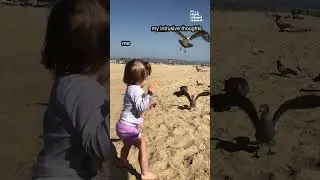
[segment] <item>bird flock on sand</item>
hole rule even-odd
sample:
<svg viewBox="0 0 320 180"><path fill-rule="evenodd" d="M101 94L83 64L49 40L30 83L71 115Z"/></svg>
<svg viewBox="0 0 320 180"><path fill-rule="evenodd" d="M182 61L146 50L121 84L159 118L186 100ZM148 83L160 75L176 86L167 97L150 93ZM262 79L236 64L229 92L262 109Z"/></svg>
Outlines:
<svg viewBox="0 0 320 180"><path fill-rule="evenodd" d="M257 110L253 102L247 96L250 91L249 84L245 78L241 77L231 77L224 81L224 93L211 95L210 98L210 106L213 110L213 113L230 111L232 107L237 107L245 112L248 116L255 130L255 135L254 133L255 141L251 142L249 138L235 138L236 142L256 147L255 148L255 153L253 157L260 158L259 151L261 145L267 145L268 149L267 155L272 155L276 153L271 150L275 144L276 126L282 114L289 110L304 109L310 109L320 107L320 96L313 94L302 95L288 100L281 104L276 111L272 114L268 104L261 104ZM286 67L280 60L277 60L275 65L278 72L273 74L281 77L292 78L297 77L302 70L299 66L292 68ZM281 21L281 16L275 15L275 20L280 32L298 30L292 26ZM251 47L252 55L260 55L264 53L264 51ZM293 19L303 19L302 17L297 15L296 11L292 11ZM315 82L320 82L320 73L319 75L309 80ZM209 139L212 140L220 140L216 136ZM313 92L320 90L309 90ZM303 29L308 31L311 29Z"/></svg>

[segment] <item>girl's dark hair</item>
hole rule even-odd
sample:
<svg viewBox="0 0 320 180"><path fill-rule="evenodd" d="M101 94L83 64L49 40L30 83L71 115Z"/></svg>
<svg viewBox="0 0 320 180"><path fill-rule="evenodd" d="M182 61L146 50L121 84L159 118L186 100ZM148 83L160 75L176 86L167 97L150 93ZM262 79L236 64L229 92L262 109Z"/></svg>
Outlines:
<svg viewBox="0 0 320 180"><path fill-rule="evenodd" d="M107 62L107 61L110 56L109 43L110 38L109 23L109 9L110 5L109 0L59 0L52 9L48 19L45 40L44 49L42 53L42 64L56 76L59 77L70 74L91 73L97 72L102 65Z"/></svg>
<svg viewBox="0 0 320 180"><path fill-rule="evenodd" d="M133 59L126 64L124 73L123 82L127 84L128 85L138 85L140 84L146 79L148 71L147 70L144 61L137 59Z"/></svg>
<svg viewBox="0 0 320 180"><path fill-rule="evenodd" d="M152 71L151 64L150 63L145 61L144 64L146 68L148 76L150 76Z"/></svg>

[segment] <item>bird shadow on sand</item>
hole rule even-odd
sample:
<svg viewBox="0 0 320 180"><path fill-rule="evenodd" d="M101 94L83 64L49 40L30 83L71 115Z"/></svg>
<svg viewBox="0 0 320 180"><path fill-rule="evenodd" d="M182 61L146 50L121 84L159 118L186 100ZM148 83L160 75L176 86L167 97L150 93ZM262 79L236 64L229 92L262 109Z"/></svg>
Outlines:
<svg viewBox="0 0 320 180"><path fill-rule="evenodd" d="M232 139L236 142L224 140L218 138L212 137L214 138L210 138L210 142L211 140L215 141L219 141L218 142L215 147L215 149L222 149L230 153L236 153L234 152L244 151L251 154L252 153L256 152L257 149L256 144L255 142L249 141L251 140L247 137L240 136Z"/></svg>
<svg viewBox="0 0 320 180"><path fill-rule="evenodd" d="M306 32L310 32L313 30L310 28L296 28L293 30L288 30L284 32L291 33L301 33Z"/></svg>
<svg viewBox="0 0 320 180"><path fill-rule="evenodd" d="M46 102L37 102L36 105L41 106L48 106L48 103Z"/></svg>
<svg viewBox="0 0 320 180"><path fill-rule="evenodd" d="M259 121L259 118L258 113L254 105L250 99L238 94L228 93L220 93L222 94L218 94L210 96L210 107L216 112L223 112L230 111L232 106L233 107L238 107L244 111L249 117L255 129L257 129Z"/></svg>
<svg viewBox="0 0 320 180"><path fill-rule="evenodd" d="M191 108L191 107L187 105L184 105L176 107L181 110L190 110Z"/></svg>
<svg viewBox="0 0 320 180"><path fill-rule="evenodd" d="M320 92L320 90L318 89L303 89L303 88L298 91L303 92Z"/></svg>
<svg viewBox="0 0 320 180"><path fill-rule="evenodd" d="M275 76L281 77L284 78L289 78L291 77L285 76L281 75L283 74L277 73L270 73L270 75Z"/></svg>
<svg viewBox="0 0 320 180"><path fill-rule="evenodd" d="M255 107L250 99L236 93L220 93L222 94L218 94L210 96L210 107L216 112L230 112L232 106L233 107L238 107L245 112L248 116L255 130L257 130L259 125L259 118L258 113ZM219 141L216 145L215 149L222 149L228 152L232 153L240 151L244 151L248 153L252 153L256 152L257 148L257 143L255 142L250 141L249 137L245 137L241 136L239 137L233 138L234 141L230 141L222 140L216 137L210 138L210 141Z"/></svg>

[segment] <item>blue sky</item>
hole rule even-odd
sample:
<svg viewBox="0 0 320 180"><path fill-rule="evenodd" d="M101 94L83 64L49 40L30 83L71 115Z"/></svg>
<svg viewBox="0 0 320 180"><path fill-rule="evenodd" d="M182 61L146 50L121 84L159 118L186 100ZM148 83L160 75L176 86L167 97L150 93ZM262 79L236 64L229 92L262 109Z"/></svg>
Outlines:
<svg viewBox="0 0 320 180"><path fill-rule="evenodd" d="M151 32L151 26L164 25L188 25L186 26L201 25L206 31L210 32L210 0L200 0L202 1L191 0L111 0L110 12L111 30L111 39L110 43L111 47L111 57L133 57L137 58L142 57L165 58L206 61L209 62L210 58L210 44L202 40L202 38L197 38L192 40L194 47L187 49L186 53L179 51L180 45L178 41L180 38L175 32ZM203 18L203 22L190 22L189 15L189 10L197 10ZM131 46L127 47L121 47L120 42L123 40L131 41ZM183 32L186 36L190 36L193 32Z"/></svg>

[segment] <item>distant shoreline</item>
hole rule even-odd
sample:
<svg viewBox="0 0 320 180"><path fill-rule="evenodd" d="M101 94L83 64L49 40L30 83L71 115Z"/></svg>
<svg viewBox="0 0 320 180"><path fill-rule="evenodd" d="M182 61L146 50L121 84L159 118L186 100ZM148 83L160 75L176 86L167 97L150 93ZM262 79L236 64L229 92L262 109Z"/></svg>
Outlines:
<svg viewBox="0 0 320 180"><path fill-rule="evenodd" d="M210 67L210 64L175 64L161 63L152 63L150 64L157 65L174 65L189 66L197 66L195 65L201 66L202 65L203 66ZM110 62L110 64L123 64L123 65L126 63L118 63Z"/></svg>
<svg viewBox="0 0 320 180"><path fill-rule="evenodd" d="M246 9L240 8L222 8L214 7L210 9L212 10L210 11L215 12L249 12L266 13L271 13L278 14L276 13L285 14L289 14L291 13L291 9L270 9L263 9L245 8ZM309 9L309 13L306 12L306 8L297 8L302 10L301 15L312 16L316 17L320 17L320 7L319 9L315 9L311 8Z"/></svg>
<svg viewBox="0 0 320 180"><path fill-rule="evenodd" d="M283 1L272 1L268 0L262 1L247 1L249 2L243 1L236 1L228 2L224 0L214 0L216 1L211 1L211 9L230 10L240 10L245 11L249 10L256 11L264 11L269 10L282 12L286 12L292 8L307 9L307 8L316 10L316 9L320 10L320 3L315 1L313 2L308 1L310 2L301 1L299 2L291 0Z"/></svg>
<svg viewBox="0 0 320 180"><path fill-rule="evenodd" d="M166 59L148 58L139 58L141 59L148 62L155 64L167 64L184 65L210 65L210 61L192 61L177 59ZM120 64L124 64L132 59L133 58L123 58L117 57L119 58L111 58L110 63Z"/></svg>

